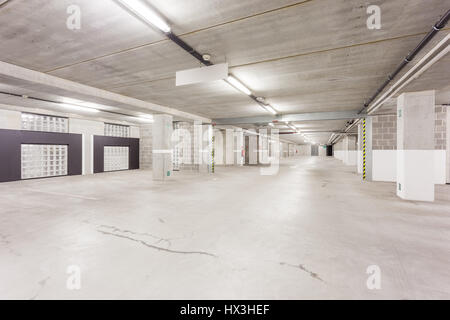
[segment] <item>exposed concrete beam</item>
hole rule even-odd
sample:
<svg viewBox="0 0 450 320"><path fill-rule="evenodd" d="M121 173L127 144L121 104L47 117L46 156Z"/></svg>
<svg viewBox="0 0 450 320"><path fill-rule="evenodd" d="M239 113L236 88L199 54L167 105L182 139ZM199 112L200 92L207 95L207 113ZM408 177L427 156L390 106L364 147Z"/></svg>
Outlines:
<svg viewBox="0 0 450 320"><path fill-rule="evenodd" d="M267 123L275 121L282 122L291 122L310 121L333 120L341 120L361 118L368 116L365 114L358 114L358 110L353 110L349 111L324 112L310 113L290 114L275 116L244 117L242 118L229 118L213 119L213 122L219 125L227 125L248 124L263 123Z"/></svg>
<svg viewBox="0 0 450 320"><path fill-rule="evenodd" d="M148 102L107 91L57 77L11 64L0 61L0 75L28 82L56 89L92 97L94 98L107 100L112 102L135 107L147 110L150 112L163 113L186 119L200 121L206 123L210 123L211 119L184 112L171 108Z"/></svg>

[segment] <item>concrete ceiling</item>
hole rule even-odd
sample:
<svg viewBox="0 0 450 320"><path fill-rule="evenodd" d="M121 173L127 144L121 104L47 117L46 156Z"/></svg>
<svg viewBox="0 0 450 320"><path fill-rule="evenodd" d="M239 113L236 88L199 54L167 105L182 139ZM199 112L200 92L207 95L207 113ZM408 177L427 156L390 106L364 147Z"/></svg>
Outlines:
<svg viewBox="0 0 450 320"><path fill-rule="evenodd" d="M148 2L166 18L175 33L201 53L209 53L215 63L228 62L232 73L240 79L258 95L264 96L280 113L294 113L351 110L358 109L409 51L414 48L430 28L450 6L450 1L434 0L397 0L391 1L331 0L277 1L253 0L149 0ZM78 0L82 15L81 29L74 31L66 28L67 8L73 0L12 0L0 9L0 19L6 27L0 30L1 51L0 60L65 79L209 118L228 118L267 115L265 111L249 98L222 82L175 87L175 71L197 67L199 63L159 33L126 12L112 0ZM447 56L442 65L428 71L406 90L445 89L449 82L448 61ZM77 98L68 92L57 92L1 77L1 89L21 93L24 88L37 94ZM381 6L382 26L381 30L369 30L366 26L368 4ZM333 131L346 121L318 121L306 124L311 131ZM450 32L448 27L433 40L430 47ZM325 143L330 136L320 132L320 142ZM115 110L128 108L122 105L114 105ZM0 95L0 103L5 103L7 98ZM21 103L18 99L11 101L10 97L7 103Z"/></svg>

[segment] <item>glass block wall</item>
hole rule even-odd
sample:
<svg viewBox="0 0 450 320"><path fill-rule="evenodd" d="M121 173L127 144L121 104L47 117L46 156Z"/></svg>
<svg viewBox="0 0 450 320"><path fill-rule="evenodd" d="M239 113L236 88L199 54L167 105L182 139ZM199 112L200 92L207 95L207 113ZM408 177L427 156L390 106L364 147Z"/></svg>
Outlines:
<svg viewBox="0 0 450 320"><path fill-rule="evenodd" d="M104 131L105 136L120 137L130 137L130 127L128 126L113 124L111 124L105 123L104 129L105 133Z"/></svg>
<svg viewBox="0 0 450 320"><path fill-rule="evenodd" d="M51 132L68 133L68 120L67 118L44 115L25 113L21 113L21 126L22 130Z"/></svg>
<svg viewBox="0 0 450 320"><path fill-rule="evenodd" d="M104 171L107 172L111 171L128 170L129 168L129 147L108 146L104 146Z"/></svg>
<svg viewBox="0 0 450 320"><path fill-rule="evenodd" d="M21 171L22 179L26 179L46 177L59 176L67 175L68 155L68 145L45 145L23 144L21 146Z"/></svg>

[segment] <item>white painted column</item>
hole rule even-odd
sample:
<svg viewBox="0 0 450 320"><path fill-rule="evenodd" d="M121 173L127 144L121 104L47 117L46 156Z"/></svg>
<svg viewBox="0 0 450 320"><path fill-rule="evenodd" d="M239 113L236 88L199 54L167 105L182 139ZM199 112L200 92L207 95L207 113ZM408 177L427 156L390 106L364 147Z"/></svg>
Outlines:
<svg viewBox="0 0 450 320"><path fill-rule="evenodd" d="M231 129L226 129L225 140L225 164L228 165L234 165L234 131Z"/></svg>
<svg viewBox="0 0 450 320"><path fill-rule="evenodd" d="M93 174L94 164L94 135L104 135L104 124L103 122L88 120L73 118L69 118L69 133L82 134L82 174L84 175Z"/></svg>
<svg viewBox="0 0 450 320"><path fill-rule="evenodd" d="M423 91L419 92L404 93L397 98L397 195L401 198L406 200L429 201L434 201L434 154L435 142L434 138L435 124L435 91Z"/></svg>
<svg viewBox="0 0 450 320"><path fill-rule="evenodd" d="M258 154L259 152L258 157L259 164L268 164L269 162L269 153L268 138L267 133L268 135L267 129L261 129L259 130L258 143L258 149L259 147Z"/></svg>
<svg viewBox="0 0 450 320"><path fill-rule="evenodd" d="M200 165L200 171L206 173L211 173L212 171L212 149L213 143L212 145L213 130L212 125L208 124L209 125L202 125L202 133L203 137L202 146L202 161Z"/></svg>
<svg viewBox="0 0 450 320"><path fill-rule="evenodd" d="M225 140L224 133L222 130L216 129L214 131L214 163L217 167L217 165L222 165L225 163L224 158L225 153L224 150L224 144Z"/></svg>
<svg viewBox="0 0 450 320"><path fill-rule="evenodd" d="M237 128L236 130L235 128L235 165L239 166L243 166L245 162L245 154L244 156L245 146L244 135L242 130L241 128Z"/></svg>
<svg viewBox="0 0 450 320"><path fill-rule="evenodd" d="M365 142L363 137L362 143L363 147L363 158L362 156L363 162L363 180L369 181L373 181L373 149L372 144L373 138L372 140L373 132L373 122L372 117L368 117L361 120L366 122L362 126L363 134L365 129ZM364 142L366 147L364 149Z"/></svg>
<svg viewBox="0 0 450 320"><path fill-rule="evenodd" d="M160 114L162 115L154 115L153 132L152 131L153 139L153 161L152 165L153 169L153 180L162 181L166 179L172 175L172 137L173 127L172 123L173 121L173 117L169 115Z"/></svg>
<svg viewBox="0 0 450 320"><path fill-rule="evenodd" d="M355 166L357 161L356 150L356 137L354 136L346 136L343 141L344 141L344 146L345 152L344 163L347 165L351 166Z"/></svg>
<svg viewBox="0 0 450 320"><path fill-rule="evenodd" d="M258 162L258 149L257 151L258 145L258 137L255 135L249 135L249 164L252 165L256 165Z"/></svg>

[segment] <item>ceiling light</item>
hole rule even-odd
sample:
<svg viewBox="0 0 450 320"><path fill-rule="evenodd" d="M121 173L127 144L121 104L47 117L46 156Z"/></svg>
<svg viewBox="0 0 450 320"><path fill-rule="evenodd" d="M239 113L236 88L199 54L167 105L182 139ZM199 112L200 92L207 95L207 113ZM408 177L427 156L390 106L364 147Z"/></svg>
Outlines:
<svg viewBox="0 0 450 320"><path fill-rule="evenodd" d="M237 79L230 75L227 79L227 82L240 91L244 93L249 96L252 95L252 92L239 81Z"/></svg>
<svg viewBox="0 0 450 320"><path fill-rule="evenodd" d="M100 112L99 110L92 108L83 107L75 105L69 104L60 104L60 106L71 109L78 111L85 112L96 113Z"/></svg>
<svg viewBox="0 0 450 320"><path fill-rule="evenodd" d="M118 0L120 3L133 13L148 23L156 27L165 33L169 33L171 30L170 26L151 8L140 0Z"/></svg>
<svg viewBox="0 0 450 320"><path fill-rule="evenodd" d="M278 113L273 109L273 108L272 106L267 104L267 105L264 106L265 109L271 113L275 115Z"/></svg>
<svg viewBox="0 0 450 320"><path fill-rule="evenodd" d="M151 122L152 123L154 122L153 115L149 114L142 114L144 115L139 115L139 117L137 119L147 122Z"/></svg>

